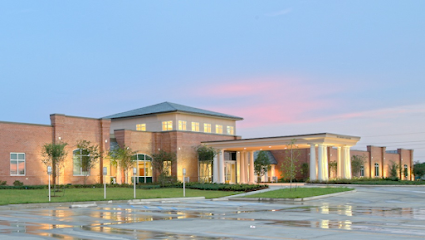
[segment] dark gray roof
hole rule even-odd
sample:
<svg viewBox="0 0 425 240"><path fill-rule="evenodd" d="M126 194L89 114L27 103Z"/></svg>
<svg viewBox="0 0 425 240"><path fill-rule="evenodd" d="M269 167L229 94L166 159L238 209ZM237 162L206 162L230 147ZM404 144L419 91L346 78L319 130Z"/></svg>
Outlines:
<svg viewBox="0 0 425 240"><path fill-rule="evenodd" d="M165 102L145 107L124 112L107 116L102 118L113 119L131 117L153 114L172 112L182 112L199 114L212 116L219 117L228 118L236 120L242 120L243 118L235 116L220 113L201 109L196 108L178 104L167 102Z"/></svg>
<svg viewBox="0 0 425 240"><path fill-rule="evenodd" d="M264 151L266 154L269 160L270 164L277 164L277 160L274 158L273 154L269 151ZM255 153L254 151L254 159L256 159L260 151L256 151Z"/></svg>

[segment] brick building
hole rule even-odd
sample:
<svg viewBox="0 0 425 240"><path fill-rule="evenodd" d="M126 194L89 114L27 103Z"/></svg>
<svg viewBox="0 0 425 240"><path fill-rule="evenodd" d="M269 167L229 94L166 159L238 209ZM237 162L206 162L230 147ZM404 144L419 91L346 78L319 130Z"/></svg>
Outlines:
<svg viewBox="0 0 425 240"><path fill-rule="evenodd" d="M243 139L236 135L236 121L244 120L239 117L166 102L97 119L56 114L50 115L51 125L46 125L4 122L0 122L0 180L7 181L8 185L17 180L27 185L36 184L46 184L48 177L41 153L43 145L49 143L67 143L66 149L67 153L58 181L59 184L83 184L86 173L80 168L77 141L85 140L97 145L103 153L107 153L111 148L128 147L137 153L134 157L134 166L137 170L137 181L142 183L155 181L156 175L152 172L151 155L161 150L176 153L177 160L170 168L170 174L182 180L183 176L182 171L186 169L188 181L208 181L232 183L256 182L252 169L255 151L266 149L273 163L267 176L263 177L264 182L281 177L281 165L288 151L285 147L294 136L273 137L257 139ZM388 165L394 162L407 169L408 176L400 173L402 179L413 179L411 172L413 164L413 150L398 149L397 151L386 151L385 147L368 146L367 151L349 150L361 138L326 133L295 136L299 138L300 158L298 164L307 163L314 167L315 171L309 174L314 178L325 179L337 176L351 178L351 174L340 168L335 174L328 167L329 163L336 161L347 168L349 160L353 155L362 155L365 161L361 172L364 177L388 177ZM132 174L126 180L122 170L112 164L104 154L98 164L88 173L87 183L103 183L103 181L129 182ZM198 161L194 147L204 144L217 148L219 155L209 161ZM328 140L324 143L311 140L317 138ZM105 166L108 170L104 177L102 170Z"/></svg>

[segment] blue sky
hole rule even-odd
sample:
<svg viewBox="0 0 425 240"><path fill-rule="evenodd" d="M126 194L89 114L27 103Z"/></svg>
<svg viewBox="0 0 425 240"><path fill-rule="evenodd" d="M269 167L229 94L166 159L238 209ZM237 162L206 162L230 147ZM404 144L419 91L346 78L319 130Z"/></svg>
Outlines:
<svg viewBox="0 0 425 240"><path fill-rule="evenodd" d="M354 148L362 149L368 144L391 148L415 148L415 160L425 161L425 26L425 1L320 1L0 1L0 97L0 121L24 122L50 124L49 114L58 113L95 118L166 101L237 115L246 119L238 124L238 133L244 137L258 137L306 133L329 132L361 136L363 140Z"/></svg>

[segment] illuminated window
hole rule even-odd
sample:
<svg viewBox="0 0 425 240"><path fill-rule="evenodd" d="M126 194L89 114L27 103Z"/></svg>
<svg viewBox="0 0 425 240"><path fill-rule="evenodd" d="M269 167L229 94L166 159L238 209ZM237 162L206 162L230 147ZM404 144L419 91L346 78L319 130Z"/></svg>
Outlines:
<svg viewBox="0 0 425 240"><path fill-rule="evenodd" d="M173 130L172 121L163 121L162 124L162 130L165 131L169 131Z"/></svg>
<svg viewBox="0 0 425 240"><path fill-rule="evenodd" d="M207 133L211 133L211 124L205 123L204 124L204 132Z"/></svg>
<svg viewBox="0 0 425 240"><path fill-rule="evenodd" d="M360 168L360 176L363 177L364 177L364 168L363 164Z"/></svg>
<svg viewBox="0 0 425 240"><path fill-rule="evenodd" d="M375 177L379 177L379 164L377 163L375 163Z"/></svg>
<svg viewBox="0 0 425 240"><path fill-rule="evenodd" d="M404 166L404 176L407 177L408 177L408 167L406 163Z"/></svg>
<svg viewBox="0 0 425 240"><path fill-rule="evenodd" d="M216 125L216 133L219 134L223 134L223 126L221 125Z"/></svg>
<svg viewBox="0 0 425 240"><path fill-rule="evenodd" d="M88 169L90 164L89 153L87 150L88 149L77 149L73 151L73 175L76 176L88 176L89 174Z"/></svg>
<svg viewBox="0 0 425 240"><path fill-rule="evenodd" d="M186 121L179 120L178 123L178 130L186 131L187 130L186 127Z"/></svg>
<svg viewBox="0 0 425 240"><path fill-rule="evenodd" d="M24 176L25 174L25 153L10 153L10 175L15 176Z"/></svg>
<svg viewBox="0 0 425 240"><path fill-rule="evenodd" d="M234 135L234 127L232 126L227 126L227 134L232 135Z"/></svg>
<svg viewBox="0 0 425 240"><path fill-rule="evenodd" d="M171 176L171 168L172 166L171 161L163 161L163 169L166 176Z"/></svg>
<svg viewBox="0 0 425 240"><path fill-rule="evenodd" d="M192 131L197 132L199 132L199 123L197 122L192 122Z"/></svg>
<svg viewBox="0 0 425 240"><path fill-rule="evenodd" d="M137 124L136 126L136 130L139 131L146 131L146 124Z"/></svg>

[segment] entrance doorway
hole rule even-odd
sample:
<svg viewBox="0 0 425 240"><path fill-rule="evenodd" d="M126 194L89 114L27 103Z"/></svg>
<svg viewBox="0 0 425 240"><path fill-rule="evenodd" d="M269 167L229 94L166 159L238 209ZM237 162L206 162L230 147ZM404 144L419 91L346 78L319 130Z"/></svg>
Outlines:
<svg viewBox="0 0 425 240"><path fill-rule="evenodd" d="M235 161L225 161L225 183L232 184L236 183L236 166Z"/></svg>

